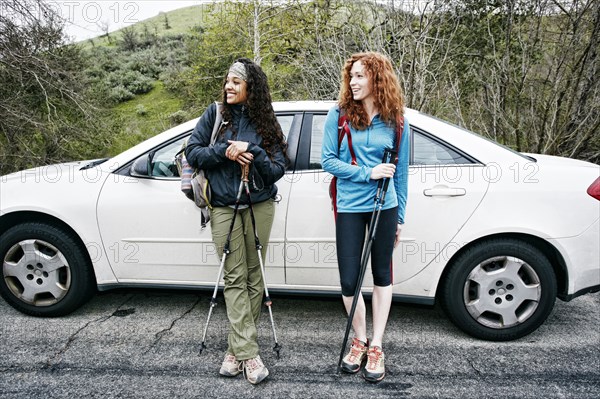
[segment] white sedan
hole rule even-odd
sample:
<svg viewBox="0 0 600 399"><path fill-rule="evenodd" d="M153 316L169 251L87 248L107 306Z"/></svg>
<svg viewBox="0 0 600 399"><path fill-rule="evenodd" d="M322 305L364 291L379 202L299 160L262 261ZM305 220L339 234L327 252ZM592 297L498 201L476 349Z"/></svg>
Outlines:
<svg viewBox="0 0 600 399"><path fill-rule="evenodd" d="M541 326L552 310L556 297L568 301L582 294L600 290L600 166L591 163L544 155L520 154L451 124L412 110L405 111L411 127L411 149L406 220L399 247L394 251L393 288L395 300L420 304L442 303L450 319L469 335L490 340L510 340L524 336ZM191 121L166 131L110 159L45 166L0 177L0 258L2 262L0 294L11 305L24 313L41 316L62 316L78 308L97 291L120 287L150 287L212 289L220 265L209 227L201 230L199 209L183 195L173 158L197 122ZM340 294L333 216L327 187L331 176L321 169L320 158L324 119L332 102L294 102L273 104L289 144L290 169L279 182L275 219L266 259L267 284L271 292L313 294ZM364 291L368 293L372 282L367 272Z"/></svg>

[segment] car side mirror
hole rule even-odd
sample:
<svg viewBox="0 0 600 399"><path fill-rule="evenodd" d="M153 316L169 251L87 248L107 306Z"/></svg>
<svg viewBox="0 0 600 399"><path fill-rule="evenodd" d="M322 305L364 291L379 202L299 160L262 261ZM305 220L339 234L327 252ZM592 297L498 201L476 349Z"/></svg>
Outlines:
<svg viewBox="0 0 600 399"><path fill-rule="evenodd" d="M151 170L150 166L151 158L151 154L145 154L134 161L130 168L130 175L134 177L149 177L149 171Z"/></svg>

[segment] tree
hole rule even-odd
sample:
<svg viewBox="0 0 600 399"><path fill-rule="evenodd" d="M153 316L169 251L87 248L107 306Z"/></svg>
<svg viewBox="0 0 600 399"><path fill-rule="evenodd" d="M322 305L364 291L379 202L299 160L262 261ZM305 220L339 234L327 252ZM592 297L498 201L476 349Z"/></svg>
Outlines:
<svg viewBox="0 0 600 399"><path fill-rule="evenodd" d="M296 93L296 89L301 86L301 79L297 69L292 61L295 55L299 54L306 30L300 15L302 2L297 1L241 2L227 1L214 4L207 12L206 22L190 42L191 67L183 75L182 80L186 83L176 86L184 91L187 102L195 107L202 108L221 96L221 87L226 70L236 58L247 57L259 63L269 78L273 99L293 99L302 97Z"/></svg>
<svg viewBox="0 0 600 399"><path fill-rule="evenodd" d="M3 5L5 12L0 15L0 108L0 173L80 157L96 150L103 144L101 136L94 137L93 109L85 97L83 84L77 76L82 64L80 50L75 46L65 46L61 20L40 0L4 0Z"/></svg>
<svg viewBox="0 0 600 399"><path fill-rule="evenodd" d="M600 5L597 0L511 0L499 2L480 0L458 0L448 1L427 0L416 2L407 1L387 2L313 2L314 15L304 20L307 26L315 26L302 49L302 56L295 59L310 98L323 99L337 98L339 73L345 59L355 52L369 50L382 52L390 57L406 92L408 106L450 120L520 151L549 153L600 162L600 63L597 58L600 45Z"/></svg>
<svg viewBox="0 0 600 399"><path fill-rule="evenodd" d="M163 21L164 29L167 30L171 29L171 26L169 22L168 17L166 13L163 13Z"/></svg>
<svg viewBox="0 0 600 399"><path fill-rule="evenodd" d="M135 51L139 44L138 36L136 31L133 26L129 26L121 29L121 39L120 44L123 50L128 51Z"/></svg>
<svg viewBox="0 0 600 399"><path fill-rule="evenodd" d="M112 43L112 39L110 35L110 21L109 19L105 19L98 22L97 21L97 26L100 28L103 33L102 37L103 36L107 38L108 43Z"/></svg>

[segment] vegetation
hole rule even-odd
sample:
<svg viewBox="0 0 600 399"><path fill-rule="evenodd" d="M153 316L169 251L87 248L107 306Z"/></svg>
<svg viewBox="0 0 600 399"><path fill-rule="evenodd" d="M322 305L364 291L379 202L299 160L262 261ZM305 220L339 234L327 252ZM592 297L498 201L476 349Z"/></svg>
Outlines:
<svg viewBox="0 0 600 399"><path fill-rule="evenodd" d="M79 48L63 46L62 25L40 1L38 14L32 11L31 5L17 0L5 0L2 5L3 11L0 15L0 119L0 172L4 173L31 166L52 163L81 156L88 157L102 151L108 140L106 135L93 136L97 122L95 110L86 97L84 79L78 74L85 60Z"/></svg>
<svg viewBox="0 0 600 399"><path fill-rule="evenodd" d="M146 139L173 126L182 123L195 117L182 109L182 101L169 93L166 93L162 82L158 81L152 91L146 95L136 96L133 100L124 102L113 108L112 114L121 127L116 134L111 146L105 155L113 156Z"/></svg>
<svg viewBox="0 0 600 399"><path fill-rule="evenodd" d="M374 1L344 2L337 0L225 1L173 11L110 34L108 25L103 36L74 45L65 45L61 23L50 13L28 14L26 5L44 6L40 0L6 0L4 8L12 11L0 17L0 89L3 100L0 110L0 173L4 173L24 167L66 160L110 156L175 124L200 114L206 105L220 97L224 73L234 58L246 56L261 64L269 77L274 100L336 99L342 63L353 52L373 50L387 54L393 62L406 92L408 105L480 133L520 151L562 155L600 163L600 5L598 0L526 0Z"/></svg>

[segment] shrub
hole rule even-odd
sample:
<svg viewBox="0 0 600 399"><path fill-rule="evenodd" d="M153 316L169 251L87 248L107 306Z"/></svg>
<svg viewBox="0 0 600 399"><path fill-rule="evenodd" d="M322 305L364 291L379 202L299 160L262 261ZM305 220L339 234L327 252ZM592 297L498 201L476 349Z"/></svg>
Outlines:
<svg viewBox="0 0 600 399"><path fill-rule="evenodd" d="M148 112L144 105L142 104L138 104L135 108L137 115L142 116L146 116Z"/></svg>
<svg viewBox="0 0 600 399"><path fill-rule="evenodd" d="M160 61L161 56L153 53L153 51L144 50L146 51L133 53L128 59L127 63L123 69L137 71L146 76L152 78L156 79L159 75L163 68L161 66L162 62Z"/></svg>
<svg viewBox="0 0 600 399"><path fill-rule="evenodd" d="M183 123L189 119L189 118L188 114L184 111L183 110L179 110L169 115L168 117L170 121L173 125L177 125Z"/></svg>
<svg viewBox="0 0 600 399"><path fill-rule="evenodd" d="M134 94L144 94L150 92L153 88L153 80L143 75L139 75L141 76L126 85L126 88Z"/></svg>
<svg viewBox="0 0 600 399"><path fill-rule="evenodd" d="M120 71L108 73L106 80L106 84L110 87L114 88L120 86L125 88L133 94L143 94L149 92L153 87L153 80L145 76L138 71L129 71Z"/></svg>
<svg viewBox="0 0 600 399"><path fill-rule="evenodd" d="M134 98L135 95L122 85L121 85L114 87L110 90L109 95L109 100L113 102L118 103L130 100L130 99Z"/></svg>

